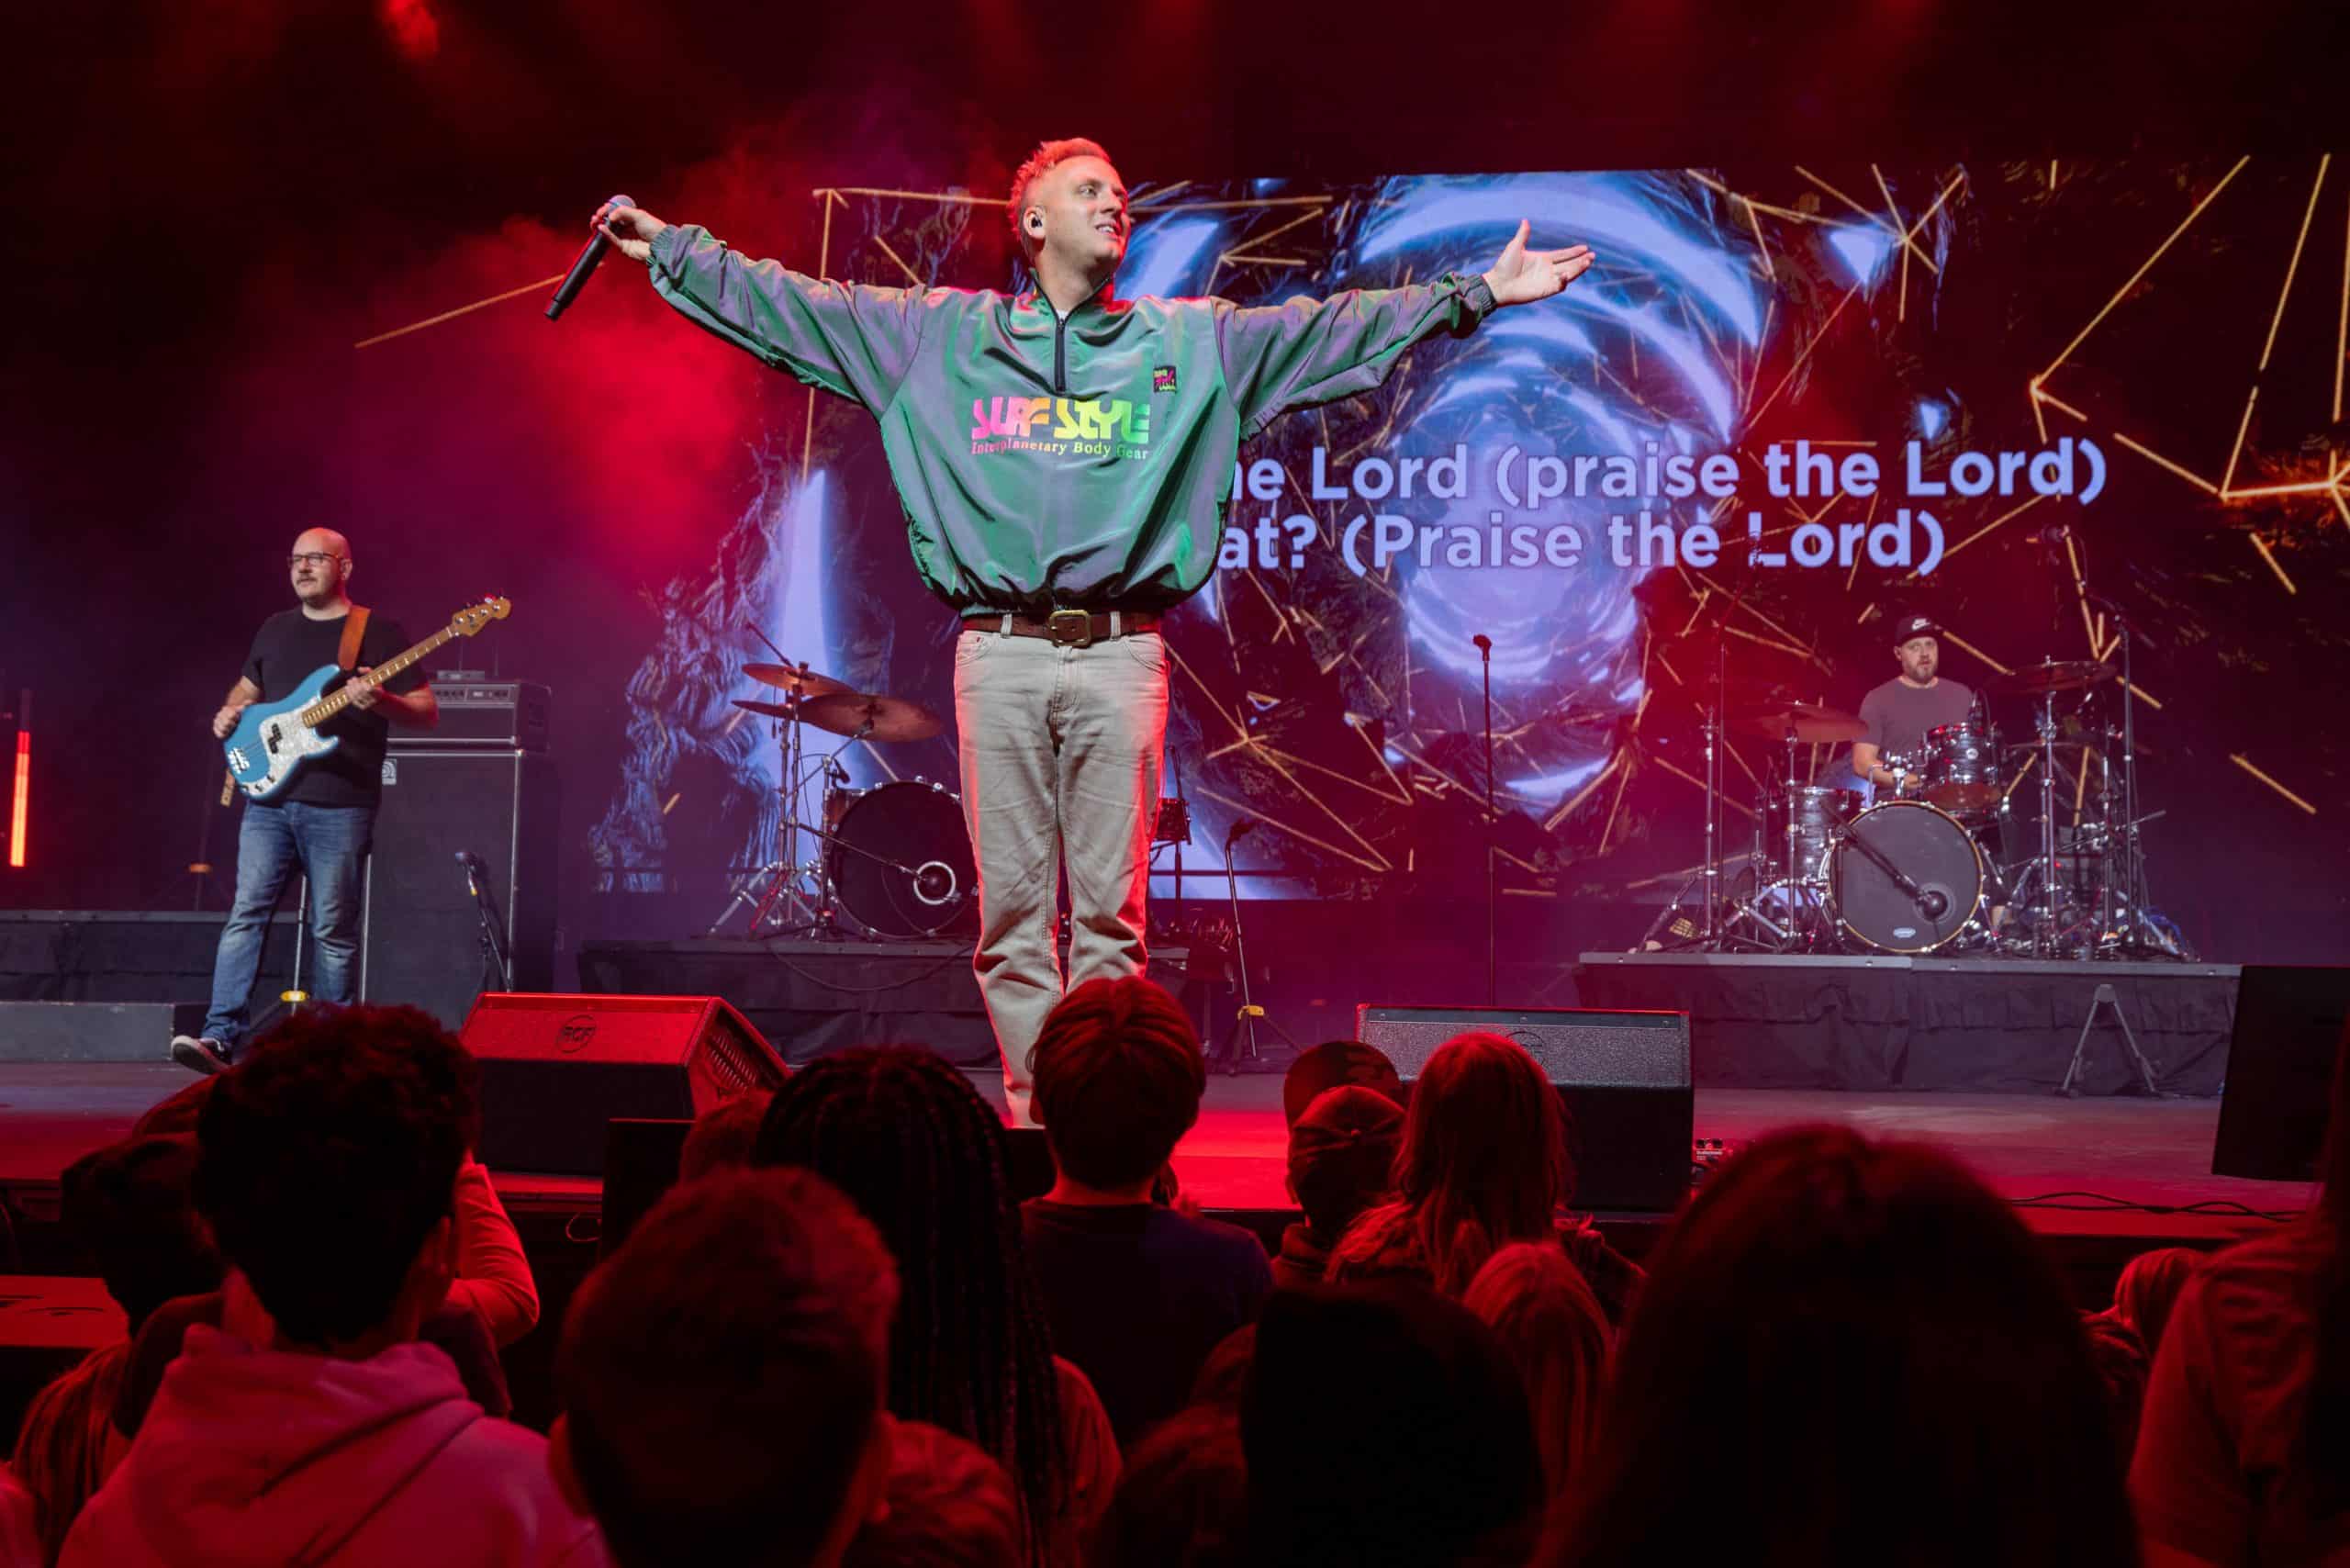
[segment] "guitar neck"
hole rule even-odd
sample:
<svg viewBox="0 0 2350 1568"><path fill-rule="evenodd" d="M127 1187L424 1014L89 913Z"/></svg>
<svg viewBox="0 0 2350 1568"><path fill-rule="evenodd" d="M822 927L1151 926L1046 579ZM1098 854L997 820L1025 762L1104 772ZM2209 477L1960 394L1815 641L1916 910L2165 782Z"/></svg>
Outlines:
<svg viewBox="0 0 2350 1568"><path fill-rule="evenodd" d="M455 625L444 626L429 637L370 669L370 680L380 683L399 674L450 641L457 634ZM315 728L350 707L347 685L304 710L299 716L303 722Z"/></svg>

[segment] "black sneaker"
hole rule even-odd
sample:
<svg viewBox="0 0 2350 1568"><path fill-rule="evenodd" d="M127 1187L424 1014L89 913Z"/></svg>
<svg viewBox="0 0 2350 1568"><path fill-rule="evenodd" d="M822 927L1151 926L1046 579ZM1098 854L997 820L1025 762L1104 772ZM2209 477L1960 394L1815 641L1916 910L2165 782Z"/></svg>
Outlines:
<svg viewBox="0 0 2350 1568"><path fill-rule="evenodd" d="M173 1038L170 1048L171 1059L193 1071L207 1075L224 1072L232 1065L229 1049L222 1042L210 1036L196 1037L179 1034Z"/></svg>

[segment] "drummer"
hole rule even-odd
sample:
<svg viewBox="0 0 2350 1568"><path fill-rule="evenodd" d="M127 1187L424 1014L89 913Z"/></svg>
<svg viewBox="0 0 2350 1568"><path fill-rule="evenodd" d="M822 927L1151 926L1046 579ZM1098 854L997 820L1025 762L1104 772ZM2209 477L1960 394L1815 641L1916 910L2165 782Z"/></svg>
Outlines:
<svg viewBox="0 0 2350 1568"><path fill-rule="evenodd" d="M1900 665L1899 674L1866 693L1858 711L1866 734L1852 746L1852 773L1873 787L1911 791L1920 785L1925 737L1932 728L1966 722L1974 711L1977 696L1968 686L1938 676L1940 626L1929 617L1913 613L1896 622L1894 650ZM1887 757L1903 763L1907 771L1897 773Z"/></svg>
<svg viewBox="0 0 2350 1568"><path fill-rule="evenodd" d="M1862 701L1858 714L1866 728L1863 737L1853 744L1849 763L1853 774L1875 790L1913 794L1922 783L1926 735L1936 727L1964 722L1974 715L1978 695L1966 685L1938 676L1940 626L1930 617L1913 613L1896 622L1894 650L1901 666L1898 675L1872 689ZM2000 932L2009 923L2009 893L1994 856L1985 854L1985 897L1991 930ZM1973 830L1979 845L1985 843L1985 827ZM1888 757L1905 765L1897 774Z"/></svg>

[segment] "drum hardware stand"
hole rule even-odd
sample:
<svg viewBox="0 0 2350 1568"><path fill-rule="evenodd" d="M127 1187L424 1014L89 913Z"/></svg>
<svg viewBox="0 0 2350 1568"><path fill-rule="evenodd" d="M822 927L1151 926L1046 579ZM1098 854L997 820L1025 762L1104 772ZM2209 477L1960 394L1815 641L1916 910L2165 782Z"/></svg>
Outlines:
<svg viewBox="0 0 2350 1568"><path fill-rule="evenodd" d="M1700 727L1705 749L1706 808L1704 824L1705 923L1699 944L1705 951L1720 951L1729 923L1723 919L1721 890L1721 822L1723 723L1726 709L1728 622L1754 586L1758 569L1751 548L1746 558L1746 575L1717 621L1715 674L1712 699Z"/></svg>
<svg viewBox="0 0 2350 1568"><path fill-rule="evenodd" d="M2057 865L2054 794L2055 781L2055 692L2052 690L2042 694L2042 710L2035 722L2042 744L2041 793L2040 918L2036 923L2034 946L2042 958L2058 958L2060 898Z"/></svg>
<svg viewBox="0 0 2350 1568"><path fill-rule="evenodd" d="M2056 1093L2069 1098L2075 1093L2074 1085L2084 1067L2089 1037L2100 1007L2109 1006L2121 1029L2128 1052L2136 1068L2142 1087L2148 1097L2162 1097L2150 1063L2138 1046L2111 983L2099 983L2096 989L2091 1008L2082 1026L2070 1063Z"/></svg>
<svg viewBox="0 0 2350 1568"><path fill-rule="evenodd" d="M1237 1076L1243 1050L1250 1060L1261 1060L1257 1036L1258 1021L1261 1019L1293 1050L1303 1055L1303 1047L1261 1007L1253 1002L1239 902L1237 899L1234 851L1238 840L1259 825L1254 820L1243 819L1227 831L1224 846L1224 859L1233 925L1235 958L1239 976L1241 998L1221 1058L1226 1076Z"/></svg>
<svg viewBox="0 0 2350 1568"><path fill-rule="evenodd" d="M2122 824L2118 834L2109 835L2108 854L2121 856L2125 883L2121 893L2126 926L2115 951L2118 958L2166 957L2194 961L2194 953L2153 931L2147 916L2148 893L2139 830L2154 817L2141 814L2134 734L2134 688L2131 656L2136 637L2123 607L2084 586L2084 595L2110 615L2121 644L2122 695ZM2109 858L2108 879L2113 871Z"/></svg>
<svg viewBox="0 0 2350 1568"><path fill-rule="evenodd" d="M800 835L802 831L823 835L799 821L800 795L815 778L836 774L838 756L855 742L856 736L818 761L816 772L806 772L804 728L795 714L802 697L788 691L785 705L794 716L775 721L779 756L781 806L778 826L778 857L757 869L737 888L734 896L703 935L713 935L746 903L755 903L747 932L752 935L839 935L821 860L811 867L800 861ZM821 902L811 902L800 887L800 879L813 873ZM799 914L799 920L769 929L771 922L781 922L786 914Z"/></svg>

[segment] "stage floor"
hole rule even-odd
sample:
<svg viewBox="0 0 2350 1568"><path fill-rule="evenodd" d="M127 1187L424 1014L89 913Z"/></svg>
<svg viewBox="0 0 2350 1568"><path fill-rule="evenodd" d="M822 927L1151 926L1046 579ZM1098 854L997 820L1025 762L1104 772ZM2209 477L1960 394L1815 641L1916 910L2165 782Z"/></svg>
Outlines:
<svg viewBox="0 0 2350 1568"><path fill-rule="evenodd" d="M1744 1143L1776 1127L1822 1122L1848 1124L1876 1137L1909 1138L1939 1146L1964 1160L2042 1234L2148 1245L2175 1240L2211 1245L2266 1225L2240 1211L2275 1214L2304 1208L2314 1195L2309 1186L2214 1177L2208 1172L2219 1100L2063 1099L2052 1095L1702 1089L1696 1091L1695 1130L1699 1138ZM58 1174L75 1158L125 1134L140 1112L189 1081L181 1069L162 1064L0 1064L0 1184L21 1215L36 1220L52 1219ZM1201 1121L1177 1151L1176 1167L1185 1191L1207 1209L1261 1213L1291 1207L1283 1184L1286 1137L1277 1076L1211 1077ZM498 1173L498 1186L516 1211L594 1209L600 1193L595 1181L507 1171ZM993 1074L974 1071L972 1081L1000 1104L1000 1083ZM1656 1216L1639 1216L1625 1223L1653 1231Z"/></svg>

